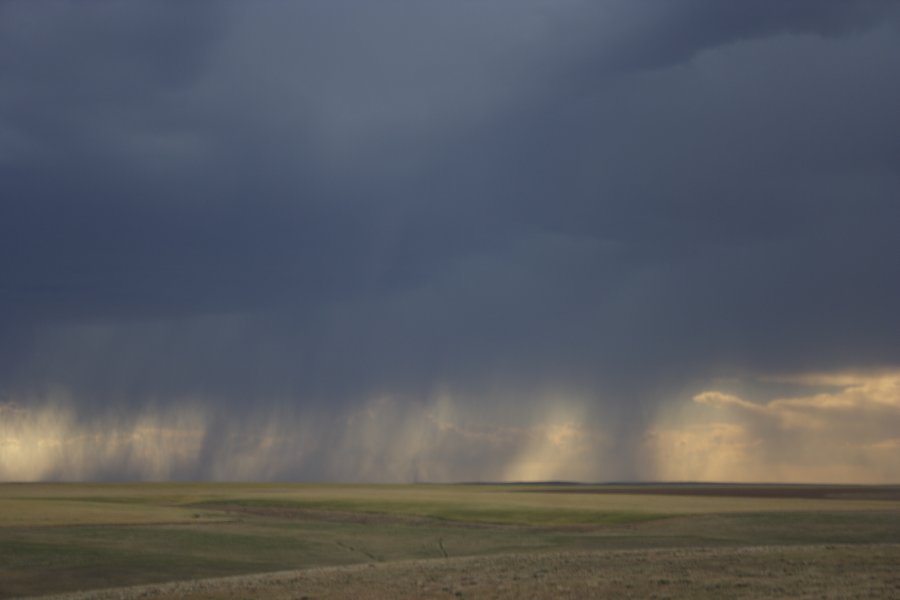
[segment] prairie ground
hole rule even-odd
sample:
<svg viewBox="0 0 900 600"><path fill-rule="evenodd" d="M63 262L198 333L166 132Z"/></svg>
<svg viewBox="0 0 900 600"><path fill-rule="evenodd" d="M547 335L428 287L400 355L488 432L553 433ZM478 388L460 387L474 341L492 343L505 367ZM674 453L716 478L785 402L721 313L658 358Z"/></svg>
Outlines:
<svg viewBox="0 0 900 600"><path fill-rule="evenodd" d="M900 488L893 486L715 486L424 485L402 486L218 484L0 484L0 598L76 593L75 597L303 598L486 597L900 597Z"/></svg>

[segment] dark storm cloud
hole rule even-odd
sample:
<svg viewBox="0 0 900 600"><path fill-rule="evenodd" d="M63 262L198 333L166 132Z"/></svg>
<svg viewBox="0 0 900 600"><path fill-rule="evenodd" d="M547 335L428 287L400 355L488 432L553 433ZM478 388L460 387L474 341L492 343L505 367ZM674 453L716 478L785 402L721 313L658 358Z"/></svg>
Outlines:
<svg viewBox="0 0 900 600"><path fill-rule="evenodd" d="M209 399L221 412L216 428L225 432L229 415L281 406L352 407L383 393L417 401L442 388L526 410L531 390L555 386L576 391L628 431L665 395L714 376L897 365L900 291L897 267L900 182L900 45L897 2L885 1L496 1L483 3L406 2L116 3L0 3L0 394L14 400L64 388L88 417L120 406L127 415L148 404L170 406L191 395ZM224 442L208 439L203 456L217 453Z"/></svg>
<svg viewBox="0 0 900 600"><path fill-rule="evenodd" d="M687 0L674 3L650 0L643 2L624 2L598 3L594 10L601 14L611 10L614 16L621 16L628 29L618 35L606 36L604 54L600 59L621 68L655 68L674 65L692 57L703 50L745 39L751 39L786 33L837 36L862 30L878 22L897 8L892 0L864 0L860 2L801 0L763 0L759 2L725 3L712 0Z"/></svg>

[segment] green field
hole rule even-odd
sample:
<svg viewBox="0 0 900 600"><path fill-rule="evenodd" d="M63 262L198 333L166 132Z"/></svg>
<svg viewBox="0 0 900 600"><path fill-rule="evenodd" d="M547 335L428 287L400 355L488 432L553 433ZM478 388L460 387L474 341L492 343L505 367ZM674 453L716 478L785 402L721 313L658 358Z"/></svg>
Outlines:
<svg viewBox="0 0 900 600"><path fill-rule="evenodd" d="M593 556L600 552L734 551L753 548L793 549L797 552L823 547L877 548L887 562L900 560L900 487L729 486L406 485L402 486L268 484L1 484L0 489L0 598L358 564L400 569L412 559L423 559L421 572L466 557L510 557ZM232 597L222 591L194 597Z"/></svg>

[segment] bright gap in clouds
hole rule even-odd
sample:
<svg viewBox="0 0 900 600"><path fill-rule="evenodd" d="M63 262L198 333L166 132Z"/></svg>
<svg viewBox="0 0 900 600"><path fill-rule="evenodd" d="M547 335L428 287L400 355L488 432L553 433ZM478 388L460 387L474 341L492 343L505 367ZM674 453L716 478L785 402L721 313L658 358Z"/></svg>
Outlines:
<svg viewBox="0 0 900 600"><path fill-rule="evenodd" d="M654 467L654 478L666 480L687 480L752 482L756 481L789 482L883 483L900 481L900 372L869 374L841 373L778 378L778 382L830 389L805 395L772 398L763 402L750 401L732 393L711 389L695 395L689 403L669 407L647 434L645 448Z"/></svg>

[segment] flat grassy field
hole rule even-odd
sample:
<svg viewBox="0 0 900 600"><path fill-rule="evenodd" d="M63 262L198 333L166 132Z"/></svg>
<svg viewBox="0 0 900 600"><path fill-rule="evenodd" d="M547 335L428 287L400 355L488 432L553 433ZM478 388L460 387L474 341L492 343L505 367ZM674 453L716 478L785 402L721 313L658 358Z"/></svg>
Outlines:
<svg viewBox="0 0 900 600"><path fill-rule="evenodd" d="M588 597L592 596L691 597L900 597L900 486L586 485L431 485L173 484L0 484L0 598L86 592L72 597L312 598L329 597Z"/></svg>

